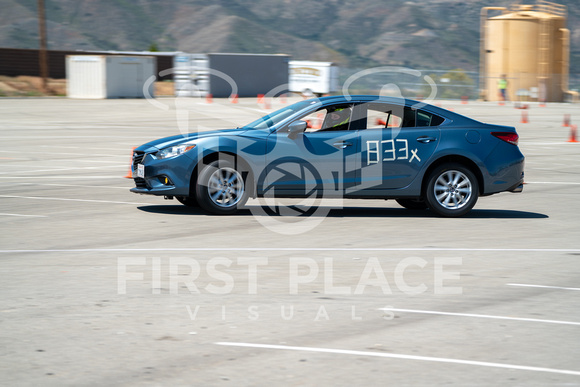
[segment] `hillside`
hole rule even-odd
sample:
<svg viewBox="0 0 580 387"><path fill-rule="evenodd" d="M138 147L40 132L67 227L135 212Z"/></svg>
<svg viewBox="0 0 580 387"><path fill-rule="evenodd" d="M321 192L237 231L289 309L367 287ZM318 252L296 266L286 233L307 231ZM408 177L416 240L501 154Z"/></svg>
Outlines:
<svg viewBox="0 0 580 387"><path fill-rule="evenodd" d="M419 68L460 68L477 71L479 42L479 13L482 6L507 6L510 1L452 0L428 0L424 1L384 0L219 0L212 1L188 0L167 2L158 0L46 0L49 49L62 50L88 49L109 50L146 50L155 45L160 51L213 52L287 53L298 59L333 60L347 67L364 67L378 65L402 65ZM25 48L38 48L36 0L0 0L0 47ZM580 8L575 0L559 0L570 8L568 27L573 31L572 52L573 72L579 72L580 58Z"/></svg>

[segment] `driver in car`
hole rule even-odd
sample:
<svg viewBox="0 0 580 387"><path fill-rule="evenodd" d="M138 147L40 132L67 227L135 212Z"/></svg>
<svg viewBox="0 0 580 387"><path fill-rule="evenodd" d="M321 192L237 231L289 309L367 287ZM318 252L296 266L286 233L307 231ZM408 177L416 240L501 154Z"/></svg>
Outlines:
<svg viewBox="0 0 580 387"><path fill-rule="evenodd" d="M322 130L347 130L350 118L351 112L351 108L344 108L342 109L338 109L328 113L325 120Z"/></svg>

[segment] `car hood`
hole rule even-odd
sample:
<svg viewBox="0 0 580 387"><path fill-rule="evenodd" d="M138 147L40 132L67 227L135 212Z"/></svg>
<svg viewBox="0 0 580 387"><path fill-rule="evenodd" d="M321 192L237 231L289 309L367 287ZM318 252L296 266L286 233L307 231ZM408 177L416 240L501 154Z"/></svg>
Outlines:
<svg viewBox="0 0 580 387"><path fill-rule="evenodd" d="M202 132L197 132L167 137L154 140L142 145L135 150L149 153L156 152L156 151L167 147L181 144L187 142L208 137L223 136L223 135L232 136L240 135L249 130L241 127L236 129L231 129Z"/></svg>

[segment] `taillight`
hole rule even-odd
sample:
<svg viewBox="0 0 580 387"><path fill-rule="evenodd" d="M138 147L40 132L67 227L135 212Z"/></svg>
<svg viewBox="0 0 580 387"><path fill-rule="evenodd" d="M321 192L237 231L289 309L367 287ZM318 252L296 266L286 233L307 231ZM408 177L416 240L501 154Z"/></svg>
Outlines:
<svg viewBox="0 0 580 387"><path fill-rule="evenodd" d="M491 134L497 138L504 141L514 145L518 145L519 136L517 133L511 132L492 132Z"/></svg>

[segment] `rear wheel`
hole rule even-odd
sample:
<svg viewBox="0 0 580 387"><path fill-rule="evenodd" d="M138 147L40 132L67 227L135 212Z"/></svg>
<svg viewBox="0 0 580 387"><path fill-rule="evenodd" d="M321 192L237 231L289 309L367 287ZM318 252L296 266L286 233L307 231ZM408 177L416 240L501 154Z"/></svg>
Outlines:
<svg viewBox="0 0 580 387"><path fill-rule="evenodd" d="M464 215L471 210L477 201L479 193L479 187L477 179L473 172L469 168L457 163L448 163L438 167L429 175L425 196L429 208L440 216L451 217L456 217Z"/></svg>
<svg viewBox="0 0 580 387"><path fill-rule="evenodd" d="M238 209L244 205L248 197L246 185L241 172L237 170L232 162L225 160L217 160L204 167L199 176L196 188L196 195L200 206L204 209L215 214L223 215L235 213Z"/></svg>
<svg viewBox="0 0 580 387"><path fill-rule="evenodd" d="M424 210L428 208L428 206L426 202L422 199L396 199L397 203L403 207L407 209L414 210Z"/></svg>

